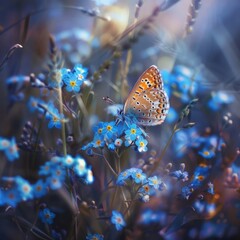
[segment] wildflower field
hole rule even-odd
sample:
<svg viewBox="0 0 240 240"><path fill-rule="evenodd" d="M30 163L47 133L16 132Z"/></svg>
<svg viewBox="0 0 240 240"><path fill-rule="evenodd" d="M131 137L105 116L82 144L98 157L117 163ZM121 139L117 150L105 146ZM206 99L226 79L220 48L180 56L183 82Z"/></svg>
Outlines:
<svg viewBox="0 0 240 240"><path fill-rule="evenodd" d="M0 114L1 118L0 131L0 240L137 240L240 239L240 121L239 106L240 74L240 20L239 16L240 4L238 0L54 0L47 1L28 0L1 1L0 13Z"/></svg>

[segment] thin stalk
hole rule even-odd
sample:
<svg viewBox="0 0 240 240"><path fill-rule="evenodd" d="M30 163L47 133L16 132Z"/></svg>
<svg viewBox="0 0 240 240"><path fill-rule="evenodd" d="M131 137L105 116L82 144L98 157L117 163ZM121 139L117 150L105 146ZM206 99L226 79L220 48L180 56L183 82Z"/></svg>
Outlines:
<svg viewBox="0 0 240 240"><path fill-rule="evenodd" d="M102 156L104 160L108 167L115 177L119 176L118 175L111 166L110 164L103 153L103 152L102 150L102 155L99 156Z"/></svg>
<svg viewBox="0 0 240 240"><path fill-rule="evenodd" d="M124 73L124 77L123 81L125 81L129 71L129 67L131 63L132 59L132 52L131 47L129 50L128 48L127 54L125 68ZM143 0L139 0L137 4L136 3L135 15L133 23L133 25L136 25L137 21L138 21L140 9L143 3ZM135 27L132 32L131 31L129 35L131 39L132 37L133 39L135 32Z"/></svg>
<svg viewBox="0 0 240 240"><path fill-rule="evenodd" d="M66 156L67 154L66 138L65 127L65 122L62 122L62 126L61 131L62 129L62 134L63 150L63 155ZM63 114L63 110L62 91L61 87L58 88L59 100L59 106L60 114Z"/></svg>
<svg viewBox="0 0 240 240"><path fill-rule="evenodd" d="M151 175L158 167L169 146L175 133L178 131L177 124L175 124L172 132L163 150L158 158L155 162L150 170L149 175Z"/></svg>
<svg viewBox="0 0 240 240"><path fill-rule="evenodd" d="M69 191L72 201L73 207L74 205L77 210L78 208L78 206L76 200L75 202L75 197L76 195L74 193L73 187L71 183L70 176L70 171L67 169L66 168L67 180L68 181L67 183ZM62 125L62 129L61 127L62 132L62 136L63 150L63 155L66 156L67 154L66 136L65 120L64 122L63 120ZM59 100L59 108L60 114L63 114L63 100L62 91L61 87L58 88ZM78 226L78 222L76 218L74 221L74 231L75 239L77 239Z"/></svg>

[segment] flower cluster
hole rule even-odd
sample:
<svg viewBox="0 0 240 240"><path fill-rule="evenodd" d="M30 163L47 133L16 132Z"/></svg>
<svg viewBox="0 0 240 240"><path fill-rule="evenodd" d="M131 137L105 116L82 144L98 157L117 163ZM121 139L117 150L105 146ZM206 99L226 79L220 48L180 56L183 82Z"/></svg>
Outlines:
<svg viewBox="0 0 240 240"><path fill-rule="evenodd" d="M59 111L54 105L53 102L51 102L47 103L37 98L31 97L28 104L29 108L30 111L33 112L37 111L38 112L41 114L45 114L46 118L47 119L49 120L48 127L48 128L52 128L55 127L60 129L62 127L62 123L64 120L64 116L61 112L60 114Z"/></svg>
<svg viewBox="0 0 240 240"><path fill-rule="evenodd" d="M175 171L171 172L169 175L175 178L179 181L180 181L184 182L188 180L188 172L183 170L185 169L185 164L181 164L180 167L180 169Z"/></svg>
<svg viewBox="0 0 240 240"><path fill-rule="evenodd" d="M87 166L86 162L82 157L78 156L74 158L72 156L68 155L64 157L54 156L56 157L54 157L43 165L40 168L39 172L38 172L40 176L45 176L47 184L50 188L50 189L54 190L62 187L64 181L66 176L66 170L71 170L76 176L81 178L86 184L91 184L94 180L91 168Z"/></svg>
<svg viewBox="0 0 240 240"><path fill-rule="evenodd" d="M125 147L133 146L140 152L146 152L147 150L147 146L148 142L145 138L145 133L138 125L134 123L130 123L126 121L114 122L116 121L112 121L110 122L99 122L95 127L94 125L93 130L95 133L93 141L83 147L83 151L84 150L91 148L103 148L105 145L108 149L113 150L117 149L115 148L120 148L123 144L124 142Z"/></svg>
<svg viewBox="0 0 240 240"><path fill-rule="evenodd" d="M0 137L0 151L3 151L5 155L9 161L13 161L19 158L19 154L17 145L15 141L15 138L13 138L10 140L9 140L5 138Z"/></svg>
<svg viewBox="0 0 240 240"><path fill-rule="evenodd" d="M84 159L79 156L74 158L69 155L65 157L60 157L56 156L51 158L52 159L41 166L38 173L42 178L35 183L31 184L26 180L20 176L12 177L4 177L3 180L8 182L12 182L13 184L12 188L10 189L0 191L1 196L0 201L0 205L7 205L16 206L18 202L30 200L34 198L40 198L47 194L49 189L56 190L62 187L64 183L66 176L66 170L70 170L72 172L81 180L85 183L89 184L93 183L94 179L92 171L90 167L88 167Z"/></svg>
<svg viewBox="0 0 240 240"><path fill-rule="evenodd" d="M200 187L209 174L210 168L210 167L205 164L199 164L201 165L197 166L194 173L190 183L182 188L182 194L184 198L188 199L191 194L198 188Z"/></svg>
<svg viewBox="0 0 240 240"><path fill-rule="evenodd" d="M139 185L137 189L137 194L141 200L145 202L149 201L149 197L156 194L156 190L162 190L165 188L165 184L156 176L151 177L147 177L145 173L143 173L142 169L136 168L130 168L120 173L117 179L116 184L122 186L127 185L129 182L130 184L133 182Z"/></svg>
<svg viewBox="0 0 240 240"><path fill-rule="evenodd" d="M88 73L88 69L81 66L83 65L80 64L76 64L72 70L68 69L65 68L61 69L61 74L64 85L65 84L67 92L72 92L72 91L76 93L80 91L81 86L86 78Z"/></svg>
<svg viewBox="0 0 240 240"><path fill-rule="evenodd" d="M216 150L220 150L224 142L222 138L216 135L201 136L195 127L190 128L192 129L186 129L183 131L178 131L175 136L175 150L178 157L180 157L190 148L198 149L198 153L204 158L206 159L210 159L214 157L215 156L215 152Z"/></svg>

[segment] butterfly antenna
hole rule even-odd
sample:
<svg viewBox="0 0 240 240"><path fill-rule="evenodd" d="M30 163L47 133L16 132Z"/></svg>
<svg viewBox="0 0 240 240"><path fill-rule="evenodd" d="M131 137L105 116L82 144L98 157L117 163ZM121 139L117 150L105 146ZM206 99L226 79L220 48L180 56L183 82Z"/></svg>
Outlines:
<svg viewBox="0 0 240 240"><path fill-rule="evenodd" d="M103 97L103 100L109 104L114 105L112 104L116 104L112 99L107 96L108 97Z"/></svg>

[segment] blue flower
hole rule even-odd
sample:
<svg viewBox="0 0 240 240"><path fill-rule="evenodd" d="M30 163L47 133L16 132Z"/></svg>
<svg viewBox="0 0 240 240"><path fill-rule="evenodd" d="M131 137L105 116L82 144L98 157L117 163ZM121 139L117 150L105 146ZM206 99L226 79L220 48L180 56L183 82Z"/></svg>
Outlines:
<svg viewBox="0 0 240 240"><path fill-rule="evenodd" d="M131 175L133 179L135 182L136 183L142 183L146 178L146 174L143 173L141 169L137 169L131 173Z"/></svg>
<svg viewBox="0 0 240 240"><path fill-rule="evenodd" d="M180 170L176 170L176 171L170 173L169 175L173 177L177 178L177 180L182 180L184 182L188 180L188 172Z"/></svg>
<svg viewBox="0 0 240 240"><path fill-rule="evenodd" d="M149 177L147 180L149 185L154 187L155 189L159 189L160 185L162 185L162 181L161 180L156 177L158 176L152 176L154 177Z"/></svg>
<svg viewBox="0 0 240 240"><path fill-rule="evenodd" d="M117 147L121 147L123 142L122 139L118 138L114 141L114 145Z"/></svg>
<svg viewBox="0 0 240 240"><path fill-rule="evenodd" d="M4 138L0 137L0 150L5 150L10 147L10 143L11 144L9 140Z"/></svg>
<svg viewBox="0 0 240 240"><path fill-rule="evenodd" d="M55 177L54 176L60 180L63 181L65 179L66 173L65 169L61 166L59 165L55 166L57 167L51 169L51 174L50 172L51 176Z"/></svg>
<svg viewBox="0 0 240 240"><path fill-rule="evenodd" d="M86 236L86 240L103 240L104 239L103 235L97 234L89 234Z"/></svg>
<svg viewBox="0 0 240 240"><path fill-rule="evenodd" d="M186 186L182 188L182 194L184 198L188 199L191 194L199 187L201 186L203 181L204 181L209 173L209 169L210 169L207 165L203 164L199 164L201 165L197 166L194 172L194 174L192 178L192 180L189 185Z"/></svg>
<svg viewBox="0 0 240 240"><path fill-rule="evenodd" d="M122 230L125 225L126 227L125 219L124 221L122 214L120 212L113 210L115 211L112 211L111 223L114 224L117 230L118 231Z"/></svg>
<svg viewBox="0 0 240 240"><path fill-rule="evenodd" d="M52 168L56 167L54 166L53 165L51 162L46 162L44 165L40 166L40 168L38 172L39 175L50 175L52 170Z"/></svg>
<svg viewBox="0 0 240 240"><path fill-rule="evenodd" d="M20 192L15 188L11 189L10 189L2 192L2 199L0 201L2 201L3 199L2 205L7 204L5 205L9 205L13 207L14 207L22 200L20 194Z"/></svg>
<svg viewBox="0 0 240 240"><path fill-rule="evenodd" d="M41 179L37 181L32 187L34 196L37 198L39 198L43 196L47 193L47 186L45 182Z"/></svg>
<svg viewBox="0 0 240 240"><path fill-rule="evenodd" d="M99 122L98 124L93 127L93 131L96 135L97 134L101 136L102 135L103 137L102 131L103 133L103 129L105 125L104 122Z"/></svg>
<svg viewBox="0 0 240 240"><path fill-rule="evenodd" d="M147 147L146 146L148 143L148 141L141 136L141 137L138 138L136 142L137 148L138 146L138 151L141 152L146 152L147 151Z"/></svg>
<svg viewBox="0 0 240 240"><path fill-rule="evenodd" d="M62 158L63 164L65 166L69 168L70 167L72 167L75 162L75 159L70 155L66 155L66 156Z"/></svg>
<svg viewBox="0 0 240 240"><path fill-rule="evenodd" d="M103 138L98 135L95 135L92 143L94 148L104 147L105 143L103 139Z"/></svg>
<svg viewBox="0 0 240 240"><path fill-rule="evenodd" d="M126 136L124 137L131 140L132 141L136 140L137 137L142 133L138 126L135 124L131 124L129 127L129 129L125 131Z"/></svg>
<svg viewBox="0 0 240 240"><path fill-rule="evenodd" d="M150 182L146 181L145 181L143 185L139 190L139 192L142 200L143 199L145 203L147 201L142 198L145 196L151 196L155 194L156 192L153 186L148 183ZM149 202L149 197L147 198L148 200Z"/></svg>
<svg viewBox="0 0 240 240"><path fill-rule="evenodd" d="M61 69L62 79L63 81L66 85L66 90L69 92L73 91L75 92L79 92L80 90L80 88L83 82L86 78L88 72L87 68L83 68L81 64L78 64L77 66L76 64L72 71L69 69L64 69L66 68Z"/></svg>
<svg viewBox="0 0 240 240"><path fill-rule="evenodd" d="M205 180L209 173L209 168L208 166L204 164L200 164L195 170L193 178L192 184L196 187L200 186L203 181Z"/></svg>
<svg viewBox="0 0 240 240"><path fill-rule="evenodd" d="M48 224L52 224L53 222L54 217L55 219L55 214L52 212L47 208L44 209L39 211L39 217L42 222Z"/></svg>
<svg viewBox="0 0 240 240"><path fill-rule="evenodd" d="M213 195L214 195L214 185L210 182L209 181L208 186L207 192Z"/></svg>
<svg viewBox="0 0 240 240"><path fill-rule="evenodd" d="M86 176L85 181L87 184L92 184L94 180L93 173L91 169L89 167L86 172Z"/></svg>
<svg viewBox="0 0 240 240"><path fill-rule="evenodd" d="M59 113L58 109L57 109L50 103L47 108L48 112L46 116L49 120L50 120L48 124L48 128L56 127L57 128L61 128L63 119L64 119L64 115Z"/></svg>
<svg viewBox="0 0 240 240"><path fill-rule="evenodd" d="M189 186L184 186L182 189L182 196L186 199L188 199L194 190L195 189L191 186L193 185L187 185Z"/></svg>
<svg viewBox="0 0 240 240"><path fill-rule="evenodd" d="M164 224L166 222L167 214L165 212L152 210L150 209L144 209L144 210L141 214L140 220L139 223L149 225L147 224L158 223Z"/></svg>
<svg viewBox="0 0 240 240"><path fill-rule="evenodd" d="M9 161L13 161L18 158L19 158L18 148L16 142L15 143L15 138L13 138L10 140L0 137L0 150L2 150L6 156Z"/></svg>
<svg viewBox="0 0 240 240"><path fill-rule="evenodd" d="M206 159L209 159L214 157L215 156L215 152L214 151L210 149L211 150L206 149L202 149L204 150L198 152L200 155Z"/></svg>
<svg viewBox="0 0 240 240"><path fill-rule="evenodd" d="M212 97L210 101L208 103L209 108L214 111L217 111L224 105L232 103L235 99L233 95L229 95L225 92L223 91L219 91L217 92L213 92Z"/></svg>
<svg viewBox="0 0 240 240"><path fill-rule="evenodd" d="M68 92L72 92L72 91L76 93L80 91L81 84L80 80L79 82L78 80L74 74L70 73L68 74L68 78L66 77L64 78L64 82L66 85L66 89Z"/></svg>
<svg viewBox="0 0 240 240"><path fill-rule="evenodd" d="M88 69L83 67L81 64L76 64L74 67L72 72L73 72L76 77L77 77L78 81L84 81L86 78L88 73Z"/></svg>
<svg viewBox="0 0 240 240"><path fill-rule="evenodd" d="M33 112L37 110L38 111L41 113L45 112L44 111L43 108L39 107L41 105L45 105L45 103L40 99L34 97L30 97L29 101L28 102L28 106L30 111Z"/></svg>
<svg viewBox="0 0 240 240"><path fill-rule="evenodd" d="M33 198L33 192L32 187L29 182L21 177L16 177L15 180L17 187L18 190L20 194L21 199L25 201Z"/></svg>
<svg viewBox="0 0 240 240"><path fill-rule="evenodd" d="M58 176L53 176L55 175L51 176L50 176L46 178L46 181L47 185L51 188L49 189L56 190L62 187L63 183L62 179L57 177Z"/></svg>
<svg viewBox="0 0 240 240"><path fill-rule="evenodd" d="M111 121L113 122L108 122L104 124L104 127L102 132L104 136L104 137L111 138L112 138L115 133L116 129L115 128L115 121Z"/></svg>
<svg viewBox="0 0 240 240"><path fill-rule="evenodd" d="M75 160L74 172L79 176L81 177L81 176L85 175L87 171L86 164L85 160L83 158L79 157L78 156Z"/></svg>
<svg viewBox="0 0 240 240"><path fill-rule="evenodd" d="M113 151L117 148L116 147L114 143L113 141L111 144L110 142L107 146L109 150Z"/></svg>
<svg viewBox="0 0 240 240"><path fill-rule="evenodd" d="M117 185L124 185L126 180L130 177L132 173L130 169L128 169L124 171L119 174L116 182Z"/></svg>

